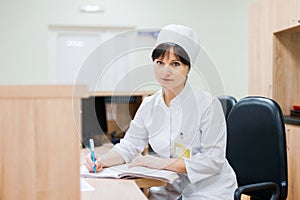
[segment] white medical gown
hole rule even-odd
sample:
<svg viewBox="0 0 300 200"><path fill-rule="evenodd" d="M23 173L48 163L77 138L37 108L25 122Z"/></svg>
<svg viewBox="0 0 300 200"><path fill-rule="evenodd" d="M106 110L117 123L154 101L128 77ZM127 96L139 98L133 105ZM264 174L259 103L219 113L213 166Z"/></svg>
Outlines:
<svg viewBox="0 0 300 200"><path fill-rule="evenodd" d="M112 149L118 151L127 163L136 157L146 146L149 143L156 154L163 158L167 158L174 157L175 152L174 145L178 142L184 142L186 147L190 150L190 158L183 158L185 162L187 174L180 174L181 178L174 183L178 185L183 199L228 200L233 199L233 195L237 185L235 174L225 157L226 145L226 123L220 102L217 98L202 90L193 87L187 83L184 88L171 102L168 108L164 102L162 89L157 92L153 95L144 99L134 118L131 122L129 128L121 142Z"/></svg>

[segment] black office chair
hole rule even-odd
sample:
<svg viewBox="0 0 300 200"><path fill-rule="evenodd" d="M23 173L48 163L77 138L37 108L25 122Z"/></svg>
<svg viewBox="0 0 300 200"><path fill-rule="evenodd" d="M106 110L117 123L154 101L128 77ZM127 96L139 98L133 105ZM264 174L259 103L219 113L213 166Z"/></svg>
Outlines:
<svg viewBox="0 0 300 200"><path fill-rule="evenodd" d="M219 96L218 98L221 103L226 120L227 118L229 113L233 107L236 103L237 101L233 96L225 95L223 96Z"/></svg>
<svg viewBox="0 0 300 200"><path fill-rule="evenodd" d="M240 199L241 194L250 195L252 200L279 199L281 200L286 199L288 190L287 168L286 140L284 122L282 112L279 106L274 100L261 97L246 97L237 102L229 114L227 121L228 134L227 141L227 158L236 173L239 187L236 189L234 199Z"/></svg>

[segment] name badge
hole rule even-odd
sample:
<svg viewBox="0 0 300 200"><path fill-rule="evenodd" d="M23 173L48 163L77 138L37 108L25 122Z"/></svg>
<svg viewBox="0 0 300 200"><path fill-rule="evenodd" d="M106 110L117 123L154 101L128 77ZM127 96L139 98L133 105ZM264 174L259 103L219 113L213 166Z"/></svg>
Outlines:
<svg viewBox="0 0 300 200"><path fill-rule="evenodd" d="M183 132L182 134L181 132L176 138L174 142L174 157L189 159L190 159L192 154L191 149L191 144L188 144L189 140L185 141Z"/></svg>
<svg viewBox="0 0 300 200"><path fill-rule="evenodd" d="M174 146L174 156L179 158L183 158L190 159L191 155L191 150L186 147L185 145L177 143L175 143Z"/></svg>

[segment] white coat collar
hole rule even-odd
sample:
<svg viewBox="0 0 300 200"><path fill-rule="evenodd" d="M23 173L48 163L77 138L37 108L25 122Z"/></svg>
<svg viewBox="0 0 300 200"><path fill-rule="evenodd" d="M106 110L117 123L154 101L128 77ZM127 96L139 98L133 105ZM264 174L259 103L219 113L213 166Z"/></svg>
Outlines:
<svg viewBox="0 0 300 200"><path fill-rule="evenodd" d="M171 100L170 104L170 108L181 106L189 97L191 95L192 89L189 83L187 81L183 89L175 98ZM160 91L160 97L161 101L166 108L169 108L169 107L166 106L163 95L164 94L163 91L163 87Z"/></svg>

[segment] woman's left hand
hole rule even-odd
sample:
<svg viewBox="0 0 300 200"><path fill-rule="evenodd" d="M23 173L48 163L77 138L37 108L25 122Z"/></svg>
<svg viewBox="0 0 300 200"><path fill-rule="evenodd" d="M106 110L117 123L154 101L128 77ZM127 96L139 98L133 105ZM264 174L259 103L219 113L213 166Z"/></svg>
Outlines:
<svg viewBox="0 0 300 200"><path fill-rule="evenodd" d="M137 156L129 165L129 167L139 166L150 167L148 168L159 169L164 169L171 164L171 160L169 159L160 158L155 156L147 155L145 156Z"/></svg>

